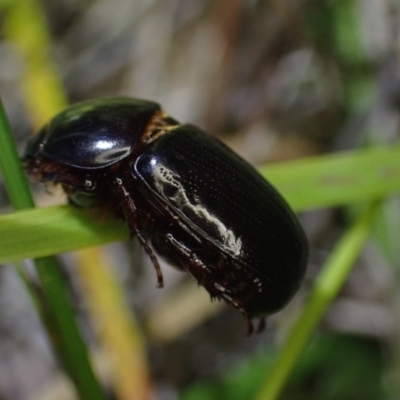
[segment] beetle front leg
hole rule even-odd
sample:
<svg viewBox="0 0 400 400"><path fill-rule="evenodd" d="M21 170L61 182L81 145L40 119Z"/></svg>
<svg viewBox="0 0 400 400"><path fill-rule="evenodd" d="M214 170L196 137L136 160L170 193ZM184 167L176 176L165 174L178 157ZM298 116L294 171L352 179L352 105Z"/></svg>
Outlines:
<svg viewBox="0 0 400 400"><path fill-rule="evenodd" d="M135 234L143 248L150 258L154 267L156 271L157 277L157 287L162 289L163 285L163 275L157 258L155 254L149 245L145 237L139 228L140 226L137 209L129 193L125 188L121 179L117 177L115 181L117 188L117 192L119 196L122 200L120 205L122 208L125 219L126 220L130 230L130 234L131 240Z"/></svg>

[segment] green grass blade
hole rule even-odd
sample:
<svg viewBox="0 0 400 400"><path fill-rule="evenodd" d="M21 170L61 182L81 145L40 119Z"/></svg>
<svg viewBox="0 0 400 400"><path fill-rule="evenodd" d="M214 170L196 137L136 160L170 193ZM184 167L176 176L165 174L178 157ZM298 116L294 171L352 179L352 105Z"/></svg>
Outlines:
<svg viewBox="0 0 400 400"><path fill-rule="evenodd" d="M338 243L318 276L308 302L304 308L290 332L289 336L283 349L269 374L265 385L255 400L273 400L277 399L297 359L309 341L318 323L331 303L337 295L347 277L365 242L369 236L380 205L378 203L369 207L357 221L346 233Z"/></svg>
<svg viewBox="0 0 400 400"><path fill-rule="evenodd" d="M261 173L280 190L287 200L296 211L302 211L307 209L354 204L384 197L400 190L400 146L380 147L337 153L332 155L312 157L307 159L266 166L260 168Z"/></svg>
<svg viewBox="0 0 400 400"><path fill-rule="evenodd" d="M95 215L67 206L58 206L32 210L21 211L0 216L0 263L13 262L22 259L43 256L62 252L82 249L86 247L119 240L124 240L128 238L128 232L124 225L115 221L106 220L102 223Z"/></svg>
<svg viewBox="0 0 400 400"><path fill-rule="evenodd" d="M0 100L0 170L3 171L3 175L4 181L10 201L14 208L18 210L34 207L34 203L29 189L27 185L25 175L20 165L18 154L14 145L12 134L9 134L10 128L2 105Z"/></svg>
<svg viewBox="0 0 400 400"><path fill-rule="evenodd" d="M61 361L75 383L77 391L81 399L106 400L99 384L95 377L89 361L87 350L76 324L73 311L69 303L68 297L59 268L53 258L47 257L35 260L36 266L46 301L41 308L49 311L49 318L46 322L47 326L51 325L52 330L49 334L49 338L53 340L53 344ZM0 103L0 147L1 151L0 164L7 190L13 204L20 209L32 207L33 203L27 182L23 174L2 104ZM0 242L2 250L7 246L7 242ZM35 231L35 225L28 228ZM36 301L41 302L38 297Z"/></svg>
<svg viewBox="0 0 400 400"><path fill-rule="evenodd" d="M273 165L260 168L261 172L277 187L296 211L319 207L336 206L364 202L387 196L400 190L400 148L396 146L391 148L377 148L319 157ZM31 257L40 257L63 252L76 250L109 242L128 239L128 230L123 224L110 218L103 221L99 220L98 215L94 210L87 212L67 206L59 206L46 208L21 211L0 216L0 263L11 262Z"/></svg>

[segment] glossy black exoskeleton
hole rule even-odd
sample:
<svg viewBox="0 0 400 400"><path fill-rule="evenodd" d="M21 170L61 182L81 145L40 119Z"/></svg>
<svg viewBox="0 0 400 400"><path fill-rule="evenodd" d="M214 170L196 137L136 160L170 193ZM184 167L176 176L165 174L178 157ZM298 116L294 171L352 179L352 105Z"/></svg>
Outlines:
<svg viewBox="0 0 400 400"><path fill-rule="evenodd" d="M177 268L188 271L208 291L212 298L222 299L236 308L245 316L250 334L253 329L251 318L260 317L259 330L264 326L263 317L279 310L290 300L297 290L305 273L307 258L307 243L305 235L296 217L279 193L251 166L221 142L192 125L182 125L162 111L158 104L149 101L121 98L112 98L82 102L68 108L54 118L29 141L24 157L24 165L30 174L42 180L61 184L68 196L70 203L81 207L96 206L105 207L127 222L132 236L136 236L154 264L158 278L158 286L163 286L163 276L153 249Z"/></svg>

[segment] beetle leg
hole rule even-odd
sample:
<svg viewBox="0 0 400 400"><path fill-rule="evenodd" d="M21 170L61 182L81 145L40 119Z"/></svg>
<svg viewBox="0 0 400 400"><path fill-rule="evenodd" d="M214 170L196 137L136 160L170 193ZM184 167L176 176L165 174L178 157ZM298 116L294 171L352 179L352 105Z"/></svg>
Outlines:
<svg viewBox="0 0 400 400"><path fill-rule="evenodd" d="M162 289L163 285L163 276L160 265L159 266L158 260L156 256L151 248L148 244L146 239L138 229L134 227L135 233L137 237L143 248L150 258L156 271L157 277L157 287Z"/></svg>
<svg viewBox="0 0 400 400"><path fill-rule="evenodd" d="M254 332L258 333L264 330L266 325L265 321L262 317L258 319L258 325L256 329L254 327L250 310L246 306L251 299L260 289L259 281L257 279L252 281L251 285L244 284L245 280L238 280L238 276L232 275L229 280L227 275L225 275L226 282L225 287L229 287L229 290L224 289L224 286L219 285L215 285L219 292L217 296L223 299L237 309L243 316L247 325L247 331L246 336L251 336Z"/></svg>
<svg viewBox="0 0 400 400"><path fill-rule="evenodd" d="M247 336L251 336L254 332L254 327L252 322L249 316L246 312L242 312L242 314L244 317L247 327L246 337ZM257 331L258 333L258 330Z"/></svg>
<svg viewBox="0 0 400 400"><path fill-rule="evenodd" d="M139 228L139 223L137 210L133 200L128 192L125 188L121 179L120 178L116 178L115 182L117 186L117 190L119 194L123 199L121 205L126 220L130 230L130 234L131 238L136 235L140 243L147 254L149 256L156 271L157 277L157 287L162 289L163 285L163 275L157 258L155 254L147 242L145 237Z"/></svg>
<svg viewBox="0 0 400 400"><path fill-rule="evenodd" d="M247 312L240 310L245 319L247 325L247 329L246 336L250 336L254 333L256 333L256 334L261 332L265 329L266 325L266 321L264 317L259 318L257 327L254 331L254 326Z"/></svg>
<svg viewBox="0 0 400 400"><path fill-rule="evenodd" d="M264 329L265 331L266 325L266 319L264 317L260 317L259 320L258 326L256 332L257 333L259 333L263 331Z"/></svg>

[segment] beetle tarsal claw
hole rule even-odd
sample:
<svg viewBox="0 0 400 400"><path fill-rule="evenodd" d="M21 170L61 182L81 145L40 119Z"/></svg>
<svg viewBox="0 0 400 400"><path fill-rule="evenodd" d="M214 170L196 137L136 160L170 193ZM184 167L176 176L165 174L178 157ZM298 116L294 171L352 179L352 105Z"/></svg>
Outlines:
<svg viewBox="0 0 400 400"><path fill-rule="evenodd" d="M258 318L258 322L257 327L255 330L254 325L251 316L245 310L241 309L240 310L241 312L244 317L247 327L247 329L246 336L250 336L254 333L258 334L259 333L265 330L266 324L266 319L263 317Z"/></svg>
<svg viewBox="0 0 400 400"><path fill-rule="evenodd" d="M256 333L259 333L265 330L266 326L266 318L261 318L263 317L259 318L258 326L256 330Z"/></svg>
<svg viewBox="0 0 400 400"><path fill-rule="evenodd" d="M245 319L247 327L246 337L247 336L251 336L254 332L254 327L252 322L250 318L246 314Z"/></svg>

